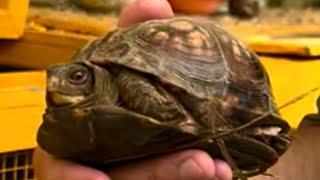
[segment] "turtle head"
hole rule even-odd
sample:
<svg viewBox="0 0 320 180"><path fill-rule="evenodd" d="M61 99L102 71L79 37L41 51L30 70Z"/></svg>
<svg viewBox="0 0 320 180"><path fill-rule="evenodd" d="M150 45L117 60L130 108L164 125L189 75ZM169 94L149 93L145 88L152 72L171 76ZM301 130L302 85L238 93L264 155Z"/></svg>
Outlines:
<svg viewBox="0 0 320 180"><path fill-rule="evenodd" d="M89 95L94 91L94 74L90 68L82 64L74 63L70 63L72 64L58 65L52 67L47 70L47 103L51 105L57 106L61 106L73 104L77 104L85 99Z"/></svg>
<svg viewBox="0 0 320 180"><path fill-rule="evenodd" d="M66 64L53 66L47 70L47 92L46 97L47 105L51 107L58 107L83 104L81 105L85 106L89 106L95 104L116 104L118 101L118 90L116 85L114 82L114 78L112 74L105 68L94 65L87 62L73 62Z"/></svg>

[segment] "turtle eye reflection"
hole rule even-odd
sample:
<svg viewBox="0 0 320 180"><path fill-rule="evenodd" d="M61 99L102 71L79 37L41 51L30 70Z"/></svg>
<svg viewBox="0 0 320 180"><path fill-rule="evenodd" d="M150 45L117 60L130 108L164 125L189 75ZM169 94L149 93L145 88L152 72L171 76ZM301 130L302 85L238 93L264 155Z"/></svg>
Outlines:
<svg viewBox="0 0 320 180"><path fill-rule="evenodd" d="M78 85L84 84L87 80L88 79L88 75L86 71L82 70L78 70L71 72L69 76L69 79L70 83Z"/></svg>

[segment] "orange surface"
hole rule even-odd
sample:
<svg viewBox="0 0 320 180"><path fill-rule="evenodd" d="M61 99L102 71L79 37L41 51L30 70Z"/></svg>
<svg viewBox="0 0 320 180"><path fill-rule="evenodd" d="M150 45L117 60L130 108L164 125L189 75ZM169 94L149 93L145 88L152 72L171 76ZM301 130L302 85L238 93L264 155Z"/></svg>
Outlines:
<svg viewBox="0 0 320 180"><path fill-rule="evenodd" d="M173 8L175 12L181 12L191 14L209 14L215 12L221 5L222 4L228 0L169 0L169 1Z"/></svg>
<svg viewBox="0 0 320 180"><path fill-rule="evenodd" d="M40 69L44 69L48 67L53 64L66 62L71 59L74 54L92 38L88 36L83 36L75 34L60 33L54 32L42 32L26 31L23 37L17 41L0 41L0 65L5 65L17 67L24 67Z"/></svg>

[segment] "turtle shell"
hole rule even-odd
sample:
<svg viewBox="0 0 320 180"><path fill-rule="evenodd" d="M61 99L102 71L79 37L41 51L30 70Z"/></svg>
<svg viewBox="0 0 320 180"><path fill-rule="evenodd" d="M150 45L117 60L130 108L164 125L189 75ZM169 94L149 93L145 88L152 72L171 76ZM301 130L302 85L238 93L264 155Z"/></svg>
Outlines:
<svg viewBox="0 0 320 180"><path fill-rule="evenodd" d="M272 93L268 76L258 57L239 41L210 21L202 19L176 18L174 19L149 21L130 28L117 30L109 34L105 37L94 42L89 48L84 48L85 53L81 53L74 59L79 60L87 60L92 62L101 66L109 64L114 64L152 75L162 82L183 89L188 93L198 98L205 99L210 99L220 97L224 101L226 106L236 106L243 109L260 114L266 112L273 112L275 108L274 106Z"/></svg>
<svg viewBox="0 0 320 180"><path fill-rule="evenodd" d="M104 37L94 41L90 45L83 49L74 57L74 61L84 61L98 67L117 67L126 68L144 74L163 85L172 89L177 89L177 94L190 100L195 99L199 102L218 102L220 115L227 120L230 125L218 127L205 126L207 133L193 133L185 132L178 127L173 127L145 116L137 115L120 109L114 109L107 112L98 109L93 111L94 117L86 117L97 124L101 123L95 131L101 134L94 136L107 139L94 141L102 147L110 146L118 148L113 156L101 158L98 154L107 152L97 148L86 155L75 159L94 156L94 160L106 162L114 160L128 159L180 149L199 147L206 150L215 157L219 147L210 147L214 143L209 139L220 136L218 132L224 131L210 128L230 127L230 129L240 127L252 122L256 117L263 117L264 121L258 121L255 125L263 128L277 126L281 128L280 139L273 138L264 145L265 140L258 141L241 136L239 131L224 138L225 143L231 152L241 170L249 171L248 176L263 172L278 160L278 155L283 154L288 147L288 142L284 140L289 130L289 125L277 114L267 73L256 55L228 33L217 26L211 20L184 18L175 18L171 19L147 21L128 28L115 30ZM69 114L71 118L65 118L67 110L56 110L52 113L47 113L55 119L78 119L72 116L72 107ZM121 136L124 124L133 123L130 127L134 127L135 132L127 136ZM119 141L111 143L106 134L107 133L120 134L118 138L129 138L130 140ZM118 119L119 126L110 128L107 124L113 119ZM143 149L136 145L128 147L136 138L136 144L147 142ZM106 114L117 112L110 121L104 121ZM45 137L40 135L40 142L48 142ZM184 143L182 142L190 142L178 148L173 148ZM119 142L131 142L128 144L116 144ZM144 139L149 135L155 139ZM85 121L73 120L78 123ZM86 138L89 144L91 138ZM67 132L71 128L65 128ZM111 131L105 131L107 127ZM253 132L257 135L261 132ZM255 167L260 163L261 167Z"/></svg>
<svg viewBox="0 0 320 180"><path fill-rule="evenodd" d="M280 126L282 130L281 132L284 136L288 133L290 128L286 122L280 118L275 106L269 79L268 75L255 53L248 49L245 45L208 19L200 18L172 18L174 19L156 20L149 21L135 25L129 28L115 30L104 37L95 41L87 48L83 49L83 53L80 52L75 59L89 61L99 66L114 65L131 69L143 73L151 75L162 83L181 89L188 94L199 99L220 99L222 117L229 119L235 128L250 122L257 117L265 115L264 121L259 121L259 126L265 127L272 126ZM274 148L278 155L282 155L288 147L287 145L275 145ZM271 165L277 161L276 157L269 161Z"/></svg>

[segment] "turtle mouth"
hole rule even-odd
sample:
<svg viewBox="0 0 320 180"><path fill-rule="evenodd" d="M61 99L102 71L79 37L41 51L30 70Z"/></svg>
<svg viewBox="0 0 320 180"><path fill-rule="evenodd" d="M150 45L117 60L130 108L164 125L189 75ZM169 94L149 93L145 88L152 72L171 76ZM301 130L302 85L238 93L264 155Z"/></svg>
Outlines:
<svg viewBox="0 0 320 180"><path fill-rule="evenodd" d="M80 95L76 96L74 96L57 91L48 91L46 95L46 102L48 106L53 107L59 107L68 106L74 104L76 104L80 102L85 99L85 97Z"/></svg>
<svg viewBox="0 0 320 180"><path fill-rule="evenodd" d="M267 126L263 127L259 126L261 127L255 127L247 129L245 132L246 135L267 145L276 151L278 155L282 155L287 149L290 146L292 139L290 135L286 129L282 127L278 126Z"/></svg>

